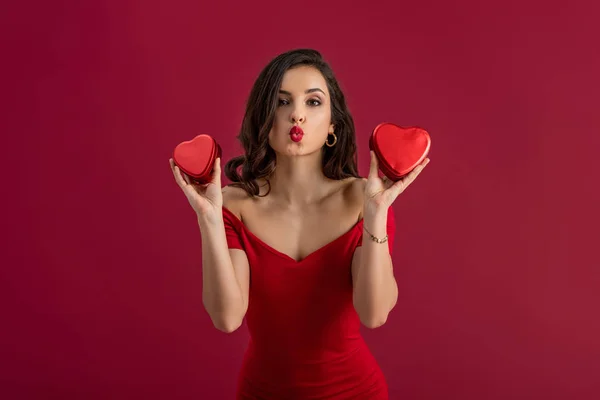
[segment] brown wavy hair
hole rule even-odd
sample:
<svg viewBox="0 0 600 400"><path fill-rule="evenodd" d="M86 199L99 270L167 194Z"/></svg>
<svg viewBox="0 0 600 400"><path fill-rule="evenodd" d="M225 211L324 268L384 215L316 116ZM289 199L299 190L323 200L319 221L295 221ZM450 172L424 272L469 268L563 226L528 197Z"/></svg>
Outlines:
<svg viewBox="0 0 600 400"><path fill-rule="evenodd" d="M231 159L225 166L224 171L232 186L242 187L250 196L259 196L259 187L256 181L261 178L265 178L269 186L266 196L270 191L270 183L268 178L275 169L276 156L268 141L268 136L273 124L277 106L280 87L285 73L289 69L300 66L311 66L319 70L325 79L331 99L331 122L334 126L337 142L333 147L323 146L323 171L325 176L331 179L339 180L350 177L358 177L355 128L353 119L346 104L345 97L331 68L319 52L313 49L294 49L278 55L261 71L252 88L247 101L245 113L239 134L237 138L242 144L245 154Z"/></svg>

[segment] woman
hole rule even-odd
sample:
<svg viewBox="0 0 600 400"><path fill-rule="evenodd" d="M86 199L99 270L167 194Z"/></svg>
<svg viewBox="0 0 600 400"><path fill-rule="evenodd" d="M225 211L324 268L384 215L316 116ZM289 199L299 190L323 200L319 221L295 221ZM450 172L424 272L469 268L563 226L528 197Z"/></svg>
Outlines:
<svg viewBox="0 0 600 400"><path fill-rule="evenodd" d="M250 338L238 382L237 399L388 399L388 393L385 378L361 336L360 323L372 329L384 324L397 299L397 288L390 257L395 229L392 203L429 163L428 158L403 180L394 183L378 177L378 162L372 152L368 180L357 174L354 124L343 94L330 68L316 50L300 49L281 54L272 60L260 74L251 91L239 137L246 154L228 161L225 172L232 184L222 189L220 159L216 160L211 184L196 186L170 161L175 178L196 213L202 239L203 303L216 328L225 332L235 331L246 317Z"/></svg>

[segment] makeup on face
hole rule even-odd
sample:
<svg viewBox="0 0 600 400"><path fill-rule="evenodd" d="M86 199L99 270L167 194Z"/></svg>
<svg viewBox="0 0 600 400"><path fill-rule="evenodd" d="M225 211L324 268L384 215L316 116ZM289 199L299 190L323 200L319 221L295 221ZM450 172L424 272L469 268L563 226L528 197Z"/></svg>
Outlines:
<svg viewBox="0 0 600 400"><path fill-rule="evenodd" d="M300 126L294 125L289 132L290 138L292 141L297 143L301 141L304 135L304 132ZM323 100L317 96L307 101L309 103L308 107L317 107L323 104ZM319 88L313 88L306 90L304 94L307 95L317 92L324 94L323 90ZM292 96L292 93L285 90L279 90L282 95ZM279 100L286 105L287 100ZM318 104L312 104L316 102Z"/></svg>
<svg viewBox="0 0 600 400"><path fill-rule="evenodd" d="M301 141L304 135L303 129L298 126L294 125L290 130L290 137L292 141L296 142L296 143Z"/></svg>
<svg viewBox="0 0 600 400"><path fill-rule="evenodd" d="M291 69L285 73L279 91L279 96L277 110L277 126L286 130L287 135L292 143L299 143L303 141L305 135L323 130L324 121L328 119L328 97L325 79L317 69L305 66Z"/></svg>

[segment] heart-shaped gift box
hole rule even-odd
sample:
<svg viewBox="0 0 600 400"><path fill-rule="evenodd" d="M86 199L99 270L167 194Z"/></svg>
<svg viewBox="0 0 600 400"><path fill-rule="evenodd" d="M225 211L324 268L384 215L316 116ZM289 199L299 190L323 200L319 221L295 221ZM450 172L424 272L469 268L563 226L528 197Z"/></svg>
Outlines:
<svg viewBox="0 0 600 400"><path fill-rule="evenodd" d="M221 157L222 151L220 145L210 135L204 134L200 134L191 140L179 143L175 148L173 154L173 161L185 174L189 176L192 181L197 184L204 184L211 181L211 176L216 158Z"/></svg>
<svg viewBox="0 0 600 400"><path fill-rule="evenodd" d="M369 145L370 150L373 150L379 162L379 167L383 174L393 181L397 181L408 174L426 158L429 152L431 144L431 139L429 133L425 130L419 127L402 127L395 124L385 122L376 126L370 136Z"/></svg>

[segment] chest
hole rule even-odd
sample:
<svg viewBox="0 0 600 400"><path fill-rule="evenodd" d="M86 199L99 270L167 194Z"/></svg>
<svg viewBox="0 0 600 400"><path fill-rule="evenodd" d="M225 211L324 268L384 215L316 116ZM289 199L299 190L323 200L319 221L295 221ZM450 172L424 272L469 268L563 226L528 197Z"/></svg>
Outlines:
<svg viewBox="0 0 600 400"><path fill-rule="evenodd" d="M360 218L360 209L356 207L343 207L324 206L300 211L280 209L273 207L253 207L244 214L244 222L248 229L265 245L297 262L301 261L338 240L355 228Z"/></svg>

